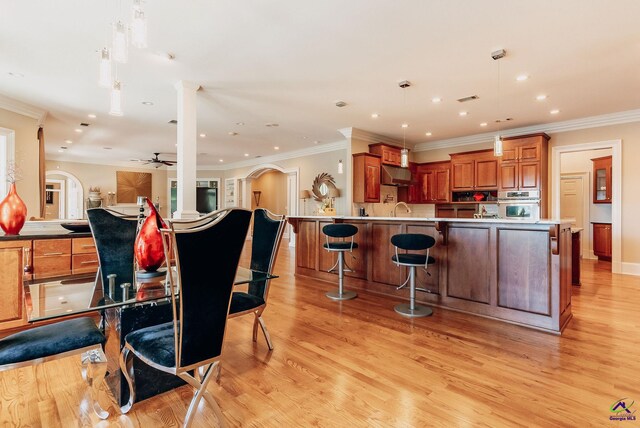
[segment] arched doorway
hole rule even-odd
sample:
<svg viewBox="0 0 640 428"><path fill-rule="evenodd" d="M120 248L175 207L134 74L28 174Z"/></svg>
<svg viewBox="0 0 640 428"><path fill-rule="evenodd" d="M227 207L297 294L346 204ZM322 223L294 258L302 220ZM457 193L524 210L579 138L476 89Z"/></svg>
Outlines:
<svg viewBox="0 0 640 428"><path fill-rule="evenodd" d="M264 164L256 166L249 171L245 177L240 178L239 183L242 196L242 207L252 209L259 207L268 209L276 214L283 214L287 216L293 216L298 215L299 168L283 168L274 164ZM284 238L289 240L289 245L294 246L292 229L289 225L285 231Z"/></svg>
<svg viewBox="0 0 640 428"><path fill-rule="evenodd" d="M47 192L45 213L51 213L47 219L82 219L84 215L83 205L84 203L84 196L83 187L79 179L75 176L65 171L57 170L49 170L45 172Z"/></svg>

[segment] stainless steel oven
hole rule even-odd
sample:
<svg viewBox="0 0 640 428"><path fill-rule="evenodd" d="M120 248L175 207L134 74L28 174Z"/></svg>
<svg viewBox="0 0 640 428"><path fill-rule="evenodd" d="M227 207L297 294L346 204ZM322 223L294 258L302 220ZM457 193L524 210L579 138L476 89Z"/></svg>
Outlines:
<svg viewBox="0 0 640 428"><path fill-rule="evenodd" d="M505 219L540 220L540 195L539 191L507 191L498 193L498 200L497 204L499 217Z"/></svg>

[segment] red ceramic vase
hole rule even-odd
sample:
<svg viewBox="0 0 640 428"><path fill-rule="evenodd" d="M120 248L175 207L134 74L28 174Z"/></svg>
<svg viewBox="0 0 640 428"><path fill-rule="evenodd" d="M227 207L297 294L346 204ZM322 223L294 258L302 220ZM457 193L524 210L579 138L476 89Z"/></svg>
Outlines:
<svg viewBox="0 0 640 428"><path fill-rule="evenodd" d="M0 203L0 226L6 235L18 235L24 225L26 218L27 210L26 206L17 193L15 183L11 183L9 191L7 195Z"/></svg>
<svg viewBox="0 0 640 428"><path fill-rule="evenodd" d="M150 200L146 197L146 201L149 208L149 214L140 228L134 246L135 256L139 267L147 271L156 271L161 265L165 259L161 233L159 228L166 228L167 226Z"/></svg>

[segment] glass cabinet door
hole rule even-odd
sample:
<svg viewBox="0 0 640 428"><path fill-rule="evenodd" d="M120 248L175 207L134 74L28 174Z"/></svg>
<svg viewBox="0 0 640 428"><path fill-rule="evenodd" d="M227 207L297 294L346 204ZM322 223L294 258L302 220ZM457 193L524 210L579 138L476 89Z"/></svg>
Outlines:
<svg viewBox="0 0 640 428"><path fill-rule="evenodd" d="M595 169L595 201L602 201L606 200L607 190L607 176L606 178L607 172L605 168Z"/></svg>
<svg viewBox="0 0 640 428"><path fill-rule="evenodd" d="M611 178L611 173L612 157L610 156L591 159L593 163L593 203L611 203L612 199Z"/></svg>

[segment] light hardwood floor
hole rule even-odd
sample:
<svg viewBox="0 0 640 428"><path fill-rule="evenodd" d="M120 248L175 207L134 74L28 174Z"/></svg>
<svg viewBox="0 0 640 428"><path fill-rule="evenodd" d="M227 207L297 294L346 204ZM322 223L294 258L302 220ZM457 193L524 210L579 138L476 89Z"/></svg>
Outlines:
<svg viewBox="0 0 640 428"><path fill-rule="evenodd" d="M619 398L640 401L640 277L613 275L602 262L583 261L583 287L574 289L573 304L574 317L561 337L513 325L436 308L432 317L410 320L396 315L391 298L362 294L357 299L340 303L327 300L323 294L335 285L293 277L294 251L283 245L276 271L281 277L273 282L265 318L276 349L270 353L261 335L256 345L251 340L252 317L242 317L229 321L221 382L208 385L230 426L257 427L316 427L537 426L609 426L610 406ZM112 404L110 420L101 423L87 408L77 356L35 367L0 373L0 426L40 426L51 427L90 426L153 427L180 426L192 393L187 386L136 404L128 415L121 415ZM203 401L193 426L216 426L212 409ZM621 422L619 426L635 426L634 422Z"/></svg>

